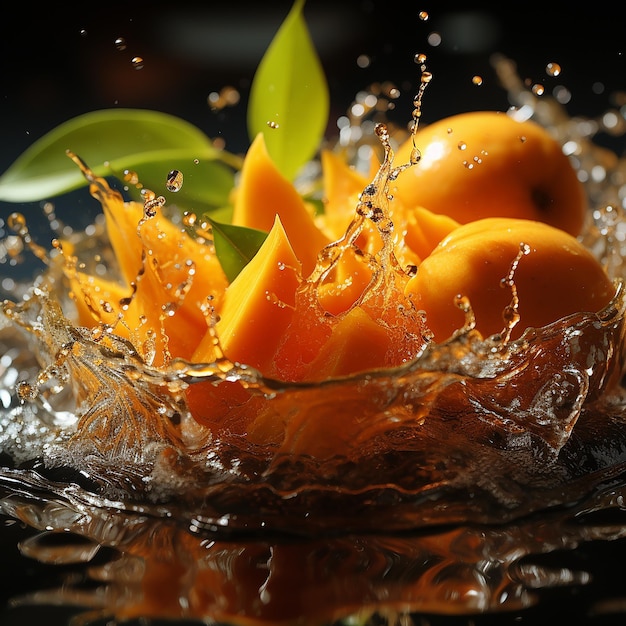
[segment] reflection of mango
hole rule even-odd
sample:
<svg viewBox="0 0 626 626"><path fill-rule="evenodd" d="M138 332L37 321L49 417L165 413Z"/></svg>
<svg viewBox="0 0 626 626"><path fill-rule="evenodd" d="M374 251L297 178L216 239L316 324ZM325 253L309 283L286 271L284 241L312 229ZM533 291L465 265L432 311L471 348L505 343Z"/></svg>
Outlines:
<svg viewBox="0 0 626 626"><path fill-rule="evenodd" d="M514 274L514 282L518 292L520 321L512 335L518 337L527 326L539 327L578 311L596 312L608 304L615 292L614 286L595 257L575 238L563 231L539 222L506 218L487 218L461 226L449 234L421 264L416 275L409 281L406 291L413 294L415 306L426 311L427 324L438 341L445 340L464 324L464 314L454 301L457 295L468 297L476 319L477 329L485 336L501 332L505 326L503 312L513 299L510 287L503 283L520 251L520 244L529 245L529 252L521 257Z"/></svg>
<svg viewBox="0 0 626 626"><path fill-rule="evenodd" d="M421 205L434 213L448 215L462 224L485 217L505 216L543 221L577 236L581 232L587 208L586 195L573 167L561 146L545 129L532 121L518 122L503 112L481 111L460 114L437 121L418 130L414 142L421 155L420 161L399 176L391 191L408 209ZM395 163L409 163L413 142L410 138L396 153Z"/></svg>

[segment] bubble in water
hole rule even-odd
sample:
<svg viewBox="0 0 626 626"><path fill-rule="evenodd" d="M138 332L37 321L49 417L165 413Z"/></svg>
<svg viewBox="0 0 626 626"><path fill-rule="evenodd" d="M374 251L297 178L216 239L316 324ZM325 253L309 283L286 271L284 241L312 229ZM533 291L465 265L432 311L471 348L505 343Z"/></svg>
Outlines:
<svg viewBox="0 0 626 626"><path fill-rule="evenodd" d="M271 121L267 121L268 128L277 129L279 128L279 124L277 122Z"/></svg>
<svg viewBox="0 0 626 626"><path fill-rule="evenodd" d="M144 61L142 57L138 56L136 56L132 58L131 62L134 68L134 69L138 70L143 69L144 65Z"/></svg>
<svg viewBox="0 0 626 626"><path fill-rule="evenodd" d="M483 84L483 79L481 76L477 75L476 75L472 77L472 83L475 85L479 86Z"/></svg>
<svg viewBox="0 0 626 626"><path fill-rule="evenodd" d="M555 77L560 75L561 71L561 67L558 63L552 62L551 62L547 64L546 69L546 73L550 76Z"/></svg>
<svg viewBox="0 0 626 626"><path fill-rule="evenodd" d="M183 184L183 174L178 170L173 169L167 174L166 187L170 192L178 192L181 188Z"/></svg>
<svg viewBox="0 0 626 626"><path fill-rule="evenodd" d="M122 51L126 49L126 42L124 38L122 37L118 37L115 41L115 46L117 50Z"/></svg>
<svg viewBox="0 0 626 626"><path fill-rule="evenodd" d="M420 11L418 14L418 18L422 21L426 21L429 19L429 15L427 11Z"/></svg>

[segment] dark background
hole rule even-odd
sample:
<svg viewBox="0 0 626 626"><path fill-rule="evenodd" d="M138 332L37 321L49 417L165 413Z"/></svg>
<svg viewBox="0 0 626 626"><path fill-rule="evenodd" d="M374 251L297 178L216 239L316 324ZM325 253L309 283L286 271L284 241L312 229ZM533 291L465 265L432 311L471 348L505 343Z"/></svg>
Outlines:
<svg viewBox="0 0 626 626"><path fill-rule="evenodd" d="M75 5L47 4L38 9L28 2L13 2L1 11L0 173L31 143L55 126L79 114L100 108L119 107L149 108L178 115L197 125L211 137L222 136L231 151L246 150L245 99L254 71L271 38L291 7L291 0L268 2L190 2L183 0L168 3L116 2ZM596 114L606 109L616 91L626 89L626 10L621 3L594 3L575 8L573 3L450 3L444 2L404 3L397 0L308 0L304 12L329 80L333 107L331 122L348 107L357 91L376 81L393 81L403 92L397 103L397 118L408 121L419 74L412 58L419 52L425 52L434 79L428 89L423 110L423 123L457 112L484 108L503 110L509 106L506 95L498 85L489 60L493 52L501 52L516 61L522 77L546 85L546 93L561 83L573 93L568 108L573 113ZM242 92L242 103L219 113L211 112L206 96L230 84ZM564 69L558 78L547 77L545 67L548 62L558 62ZM427 40L432 32L441 34L442 44L434 48ZM358 55L367 55L371 61L367 68L357 67ZM135 55L144 58L143 69L135 69L131 60ZM127 48L119 51L114 42L122 36ZM484 78L481 87L471 83L474 74ZM431 18L423 22L417 15L426 10Z"/></svg>
<svg viewBox="0 0 626 626"><path fill-rule="evenodd" d="M85 112L108 107L149 108L177 115L197 125L211 137L222 136L231 151L244 151L248 140L245 130L245 101L248 87L261 56L291 6L291 0L271 2L186 2L182 0L168 3L86 3L79 5L12 3L0 11L0 174L32 142L62 122ZM489 57L499 51L517 62L521 77L546 85L546 91L564 84L573 93L567 108L571 114L598 115L610 106L622 106L626 115L626 101L619 101L626 89L626 10L618 3L594 3L576 8L573 3L484 3L408 2L372 0L346 1L308 0L304 12L328 77L333 105L331 121L346 110L357 92L376 81L393 81L402 91L394 116L408 121L420 73L413 61L415 53L426 52L434 80L428 88L423 109L424 124L460 111L483 109L504 110L510 105L493 72ZM0 533L5 581L0 606L26 586L40 587L58 581L59 571L18 558L15 542L29 532L13 525ZM595 569L606 592L625 594L626 568L603 567L604 562L624 562L626 551L622 541L581 552L574 558ZM584 623L589 591L557 594L552 607L567 624ZM531 612L526 616L444 619L429 618L429 623L540 624L554 623L554 614ZM241 104L216 113L208 107L207 96L229 84L241 91ZM0 612L0 625L43 623L40 613ZM67 624L67 609L44 609L48 624ZM548 62L558 62L564 70L557 79L544 73ZM0 220L19 207L0 201ZM433 31L442 35L442 45L433 48L427 41ZM371 62L365 69L357 66L358 55L367 55ZM134 69L132 57L143 57L143 69ZM114 41L122 36L127 49L119 51ZM474 74L484 78L481 87L471 83ZM624 151L624 139L614 142L615 151ZM417 18L420 10L430 13L427 22ZM609 624L601 618L593 624Z"/></svg>

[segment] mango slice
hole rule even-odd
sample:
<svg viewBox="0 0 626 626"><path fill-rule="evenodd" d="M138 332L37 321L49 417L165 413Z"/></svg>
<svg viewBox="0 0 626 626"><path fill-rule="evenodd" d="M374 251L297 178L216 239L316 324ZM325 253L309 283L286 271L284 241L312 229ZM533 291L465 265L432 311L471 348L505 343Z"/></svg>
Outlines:
<svg viewBox="0 0 626 626"><path fill-rule="evenodd" d="M328 150L323 150L320 155L323 175L324 213L320 222L322 227L334 241L342 237L355 214L355 208L359 201L360 196L368 183L368 179L346 163L340 156Z"/></svg>
<svg viewBox="0 0 626 626"><path fill-rule="evenodd" d="M440 241L460 225L457 221L446 215L437 215L422 207L416 207L408 212L404 240L411 250L422 260L429 256Z"/></svg>
<svg viewBox="0 0 626 626"><path fill-rule="evenodd" d="M310 273L315 266L318 252L331 240L317 228L313 217L306 204L292 183L281 174L272 161L266 147L263 135L259 133L248 150L242 167L240 183L235 196L232 224L269 232L273 226L276 215L280 215L281 221L297 257L301 262L304 275Z"/></svg>
<svg viewBox="0 0 626 626"><path fill-rule="evenodd" d="M266 375L274 375L273 359L278 345L292 317L295 301L295 293L300 283L300 264L291 246L279 217L275 217L272 229L258 252L227 289L219 321L215 329L223 352L229 360L253 366ZM208 362L215 359L213 335L208 331L193 354L193 361Z"/></svg>
<svg viewBox="0 0 626 626"><path fill-rule="evenodd" d="M119 283L96 276L85 276L75 270L72 264L67 264L65 269L77 307L80 324L91 327L100 323L115 324L114 331L134 342L141 355L154 351L154 365L162 365L171 357L189 358L206 328L206 321L203 309L208 303L218 311L228 282L216 256L210 246L194 239L158 211L155 216L145 219L143 205L133 202L125 203L115 194L108 194L104 205L108 237L114 250L122 276ZM121 312L124 321L115 323Z"/></svg>

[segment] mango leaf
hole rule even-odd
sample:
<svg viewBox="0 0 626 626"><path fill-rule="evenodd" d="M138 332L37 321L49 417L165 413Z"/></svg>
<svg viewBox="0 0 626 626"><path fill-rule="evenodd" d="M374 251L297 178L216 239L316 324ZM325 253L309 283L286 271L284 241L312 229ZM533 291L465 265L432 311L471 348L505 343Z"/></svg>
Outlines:
<svg viewBox="0 0 626 626"><path fill-rule="evenodd" d="M253 78L248 107L248 132L251 140L263 131L268 151L275 164L285 177L292 180L303 165L316 154L327 125L329 113L329 90L324 72L303 17L304 0L296 0L290 11L269 46Z"/></svg>
<svg viewBox="0 0 626 626"><path fill-rule="evenodd" d="M269 234L260 230L218 222L205 214L204 218L208 221L212 228L215 250L223 270L230 283L233 281L239 273L255 255Z"/></svg>
<svg viewBox="0 0 626 626"><path fill-rule="evenodd" d="M59 125L27 148L5 172L0 178L0 200L11 202L28 202L46 199L86 186L87 182L76 165L66 155L66 149L74 152L99 176L110 175L112 171L122 172L128 170L140 172L143 165L154 167L160 163L163 183L175 163L193 163L194 158L204 162L225 161L229 158L213 147L208 137L193 125L179 118L158 112L139 109L105 109L84 114ZM220 165L220 172L205 171L201 182L194 191L194 197L202 195L202 188L210 193L215 180L221 180L219 188L226 185ZM156 183L149 175L145 182Z"/></svg>

